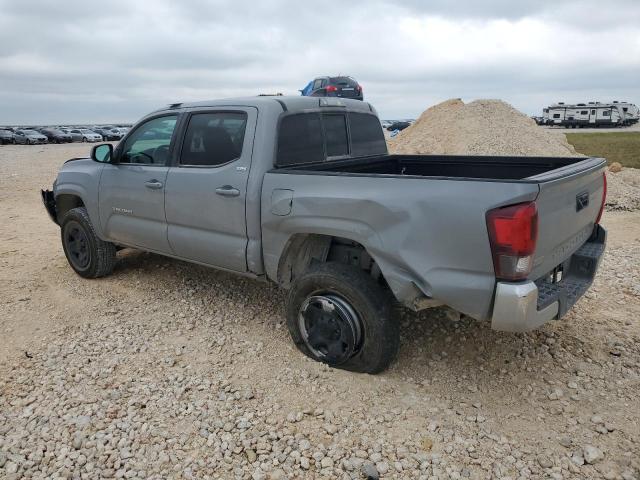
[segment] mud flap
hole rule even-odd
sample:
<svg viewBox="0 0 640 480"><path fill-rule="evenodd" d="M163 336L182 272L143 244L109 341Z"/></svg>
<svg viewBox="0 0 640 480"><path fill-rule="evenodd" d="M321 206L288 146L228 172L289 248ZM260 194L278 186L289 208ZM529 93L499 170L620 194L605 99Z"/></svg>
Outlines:
<svg viewBox="0 0 640 480"><path fill-rule="evenodd" d="M41 190L41 195L44 206L51 219L54 223L58 224L56 202L52 191L48 190Z"/></svg>

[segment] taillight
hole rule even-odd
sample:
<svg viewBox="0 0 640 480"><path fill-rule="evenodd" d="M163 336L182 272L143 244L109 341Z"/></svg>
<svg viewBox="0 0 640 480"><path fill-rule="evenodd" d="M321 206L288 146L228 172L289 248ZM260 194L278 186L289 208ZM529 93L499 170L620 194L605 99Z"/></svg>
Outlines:
<svg viewBox="0 0 640 480"><path fill-rule="evenodd" d="M535 202L528 202L494 209L488 212L486 218L493 259L495 274L498 279L513 280L520 280L526 278L532 270L538 231L538 216Z"/></svg>
<svg viewBox="0 0 640 480"><path fill-rule="evenodd" d="M332 85L330 85L326 87L326 92L329 93L335 92L337 91L337 87Z"/></svg>
<svg viewBox="0 0 640 480"><path fill-rule="evenodd" d="M606 175L603 171L603 190L601 206L597 217L595 223L599 225L604 209L606 200L607 190L607 180Z"/></svg>
<svg viewBox="0 0 640 480"><path fill-rule="evenodd" d="M361 85L358 85L357 88L358 92L362 93L363 90Z"/></svg>

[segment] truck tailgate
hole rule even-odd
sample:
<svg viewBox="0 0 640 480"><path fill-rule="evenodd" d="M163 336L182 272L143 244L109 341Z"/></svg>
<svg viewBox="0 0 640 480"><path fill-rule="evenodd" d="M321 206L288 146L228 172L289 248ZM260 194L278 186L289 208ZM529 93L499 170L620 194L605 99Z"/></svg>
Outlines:
<svg viewBox="0 0 640 480"><path fill-rule="evenodd" d="M536 200L538 212L538 238L533 269L528 279L536 280L549 273L567 259L583 245L591 235L602 204L605 186L604 171L605 163L603 159L591 158L578 163L530 178L539 181L539 194Z"/></svg>

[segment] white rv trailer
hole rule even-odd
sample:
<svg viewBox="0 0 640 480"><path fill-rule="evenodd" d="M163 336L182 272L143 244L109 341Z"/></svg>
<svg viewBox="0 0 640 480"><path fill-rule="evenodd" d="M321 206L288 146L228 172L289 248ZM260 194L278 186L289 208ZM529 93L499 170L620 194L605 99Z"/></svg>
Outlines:
<svg viewBox="0 0 640 480"><path fill-rule="evenodd" d="M544 124L555 126L563 126L567 128L598 127L615 127L627 124L623 108L620 104L595 102L572 104L565 104L561 102L543 109L543 114Z"/></svg>
<svg viewBox="0 0 640 480"><path fill-rule="evenodd" d="M640 119L640 108L634 104L628 102L618 101L613 101L614 104L618 104L622 109L625 114L625 123L630 125L637 123Z"/></svg>

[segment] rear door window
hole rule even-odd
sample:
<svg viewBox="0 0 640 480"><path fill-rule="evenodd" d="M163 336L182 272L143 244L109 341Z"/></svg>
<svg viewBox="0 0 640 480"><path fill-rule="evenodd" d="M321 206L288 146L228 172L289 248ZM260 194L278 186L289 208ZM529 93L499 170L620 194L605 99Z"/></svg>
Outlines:
<svg viewBox="0 0 640 480"><path fill-rule="evenodd" d="M339 114L322 114L325 135L326 153L327 157L347 156L349 153L347 127L345 115Z"/></svg>
<svg viewBox="0 0 640 480"><path fill-rule="evenodd" d="M224 164L241 157L247 120L247 114L243 112L211 112L209 113L200 113L192 115L189 121L181 153L180 164L190 166L215 166Z"/></svg>
<svg viewBox="0 0 640 480"><path fill-rule="evenodd" d="M356 157L387 153L387 149L385 137L378 119L375 115L349 112L351 140L352 156Z"/></svg>

